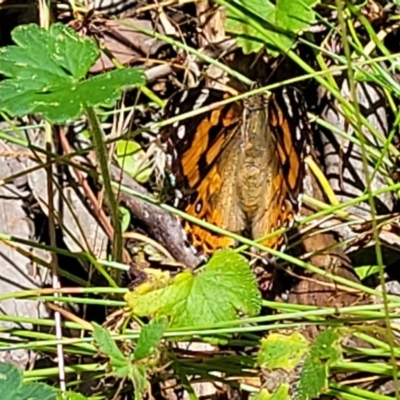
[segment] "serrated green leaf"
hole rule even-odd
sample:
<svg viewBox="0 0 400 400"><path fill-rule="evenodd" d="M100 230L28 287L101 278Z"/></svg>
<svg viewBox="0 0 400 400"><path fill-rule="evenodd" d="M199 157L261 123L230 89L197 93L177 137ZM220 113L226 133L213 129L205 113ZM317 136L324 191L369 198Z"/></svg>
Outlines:
<svg viewBox="0 0 400 400"><path fill-rule="evenodd" d="M142 327L134 353L133 357L135 361L137 361L149 357L153 355L160 341L167 326L168 322L167 318L159 318L151 321L146 325Z"/></svg>
<svg viewBox="0 0 400 400"><path fill-rule="evenodd" d="M85 106L112 106L119 99L121 91L125 88L141 86L146 82L142 71L138 69L127 69L109 72L86 80L81 80L87 73L90 67L100 55L96 45L92 40L83 38L71 29L62 24L55 24L47 31L33 24L16 27L12 33L16 46L8 46L0 49L0 71L8 78L0 82L0 110L4 111L13 116L23 116L32 113L42 115L51 122L61 124L68 120L79 118Z"/></svg>
<svg viewBox="0 0 400 400"><path fill-rule="evenodd" d="M309 354L305 360L303 367L300 374L300 379L298 387L298 400L308 400L318 397L325 392L328 386L329 367L335 362L341 358L342 350L339 342L340 336L337 332L331 329L327 329L318 336L312 346Z"/></svg>
<svg viewBox="0 0 400 400"><path fill-rule="evenodd" d="M230 4L236 8L235 12L229 8L226 26L227 31L236 35L238 44L246 55L253 52L258 52L265 47L272 56L277 56L281 52L287 51L291 48L295 41L296 34L308 28L315 18L314 12L310 8L319 2L319 0L277 0L273 3L268 0L234 0Z"/></svg>
<svg viewBox="0 0 400 400"><path fill-rule="evenodd" d="M310 354L315 356L322 360L326 360L326 362L330 364L338 361L341 357L342 353L342 349L340 345L340 341L341 337L335 330L331 329L327 329L320 334L316 339L311 349Z"/></svg>
<svg viewBox="0 0 400 400"><path fill-rule="evenodd" d="M85 37L80 36L72 29L70 29L63 24L56 23L50 26L50 37L52 37L56 40L49 40L50 49L50 53L57 63L65 69L77 80L84 78L91 67L99 57L100 52L96 44L93 40L89 40Z"/></svg>
<svg viewBox="0 0 400 400"><path fill-rule="evenodd" d="M143 162L146 156L146 154L141 147L140 144L134 141L120 140L117 144L116 149L117 159L118 163L122 169L139 182L144 183L148 181L151 175L152 171L152 167L144 167Z"/></svg>
<svg viewBox="0 0 400 400"><path fill-rule="evenodd" d="M195 274L189 271L185 271L169 281L162 282L160 286L156 286L145 291L138 289L126 295L125 298L134 313L139 316L166 316L170 318L170 327L174 328L204 325L211 325L215 323L237 319L237 314L239 310L248 315L253 316L259 313L261 305L261 296L257 286L256 279L250 268L248 263L244 258L233 251L228 249L216 252L207 264L199 273Z"/></svg>
<svg viewBox="0 0 400 400"><path fill-rule="evenodd" d="M67 79L69 75L65 74L65 69L74 78L78 80L84 77L90 68L100 55L100 51L94 41L86 39L80 36L72 29L62 24L58 23L50 26L49 32L34 24L21 25L12 31L12 38L17 46L9 46L5 47L0 50L0 56L3 62L0 65L0 71L7 77L32 79L35 76L43 78L47 75L47 83L53 81L57 83L61 79ZM35 75L29 75L30 72L35 72ZM27 68L19 68L25 65Z"/></svg>
<svg viewBox="0 0 400 400"><path fill-rule="evenodd" d="M0 386L1 400L56 400L57 396L57 393L55 389L43 383L30 383L22 384L22 372L15 366L11 364L0 362Z"/></svg>
<svg viewBox="0 0 400 400"><path fill-rule="evenodd" d="M93 331L93 336L95 340L99 347L100 351L109 357L113 375L124 377L128 376L131 367L131 363L129 359L125 357L116 344L114 340L107 329L102 327L98 324L92 321Z"/></svg>
<svg viewBox="0 0 400 400"><path fill-rule="evenodd" d="M300 375L300 380L298 388L298 400L308 400L312 399L316 397L318 398L320 394L324 392L327 387L328 383L327 376L327 370L325 365L321 363L318 359L313 359L312 357L308 357L305 361Z"/></svg>
<svg viewBox="0 0 400 400"><path fill-rule="evenodd" d="M267 338L262 340L261 347L257 360L259 365L263 368L269 369L271 370L280 368L289 371L293 370L301 361L309 350L309 344L306 338L296 331L289 336L285 335L272 333Z"/></svg>
<svg viewBox="0 0 400 400"><path fill-rule="evenodd" d="M29 24L27 25L21 25L12 31L12 37L17 46L7 46L0 49L0 72L9 78L17 79L25 84L29 85L31 89L35 88L39 89L45 85L56 86L60 84L73 82L73 77L67 75L60 64L54 59L53 55L50 51L50 33L35 24Z"/></svg>

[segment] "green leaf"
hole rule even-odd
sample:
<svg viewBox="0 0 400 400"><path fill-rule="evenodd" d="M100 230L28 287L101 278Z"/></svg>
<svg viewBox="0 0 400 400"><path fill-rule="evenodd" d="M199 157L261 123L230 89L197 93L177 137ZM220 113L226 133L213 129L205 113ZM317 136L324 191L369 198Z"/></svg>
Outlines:
<svg viewBox="0 0 400 400"><path fill-rule="evenodd" d="M0 362L0 386L1 400L56 400L57 397L57 393L55 389L43 383L30 383L22 384L22 372L15 366L11 364Z"/></svg>
<svg viewBox="0 0 400 400"><path fill-rule="evenodd" d="M237 11L233 12L230 8L228 11L226 23L226 28L229 33L234 33L237 37L237 43L242 49L245 54L256 53L262 50L266 44L266 39L256 28L249 24L248 19L252 19L255 14L257 17L256 22L258 18L262 19L261 23L263 24L267 21L272 20L275 12L275 6L267 0L236 0L231 2L231 5L237 7ZM268 34L274 34L272 31Z"/></svg>
<svg viewBox="0 0 400 400"><path fill-rule="evenodd" d="M7 78L0 83L0 110L4 111L13 116L22 116L33 113L42 115L51 122L61 124L70 119L76 119L82 114L84 107L111 106L119 99L121 92L124 88L141 86L146 82L142 71L138 69L126 69L109 72L86 80L82 80L90 68L99 56L99 51L94 41L80 37L76 32L64 25L58 23L53 25L47 31L34 24L23 25L13 29L12 36L16 45L0 48L0 72Z"/></svg>
<svg viewBox="0 0 400 400"><path fill-rule="evenodd" d="M310 8L319 2L319 0L277 0L273 3L268 0L235 0L230 3L236 10L229 9L226 27L227 31L236 35L238 46L242 48L245 54L261 51L264 47L267 48L272 56L277 56L281 52L286 52L291 48L295 41L295 37L300 31L308 28L315 19L315 14Z"/></svg>
<svg viewBox="0 0 400 400"><path fill-rule="evenodd" d="M328 387L328 383L329 367L340 359L342 355L342 350L339 342L340 338L339 334L335 331L331 329L327 329L318 336L311 348L309 354L305 360L303 367L300 374L300 379L298 389L298 400L306 400L316 398L326 391Z"/></svg>
<svg viewBox="0 0 400 400"><path fill-rule="evenodd" d="M262 340L261 347L257 360L259 365L263 368L269 369L271 370L280 368L289 371L293 370L301 361L309 350L309 344L306 338L297 331L289 336L275 333L270 334L267 338Z"/></svg>
<svg viewBox="0 0 400 400"><path fill-rule="evenodd" d="M109 357L113 375L121 377L125 377L129 375L131 364L130 360L124 356L117 346L115 340L111 336L108 330L102 327L96 323L92 321L93 330L93 336L95 340L99 347L100 351Z"/></svg>
<svg viewBox="0 0 400 400"><path fill-rule="evenodd" d="M167 326L168 322L167 318L159 318L151 321L146 325L142 328L133 356L135 361L143 359L149 357L153 355L160 341Z"/></svg>
<svg viewBox="0 0 400 400"><path fill-rule="evenodd" d="M310 355L317 357L322 361L325 360L326 364L331 365L341 359L342 353L342 349L340 343L341 337L338 332L332 329L327 329L320 334L316 339L312 347L311 348Z"/></svg>
<svg viewBox="0 0 400 400"><path fill-rule="evenodd" d="M257 360L259 365L263 368L269 370L284 370L290 378L290 382L298 380L297 395L296 400L310 400L318 397L325 392L328 386L328 379L329 367L341 358L342 352L339 342L340 338L339 334L332 329L328 329L319 335L311 346L305 337L297 332L287 336L279 334L270 334L266 339L262 340L261 347ZM259 400L268 399L275 399L275 395L283 396L282 399L286 399L287 389L286 383L280 385L271 397L265 397L269 392L259 393Z"/></svg>
<svg viewBox="0 0 400 400"><path fill-rule="evenodd" d="M251 400L290 400L291 398L289 394L289 386L285 384L283 384L272 394L271 394L265 389L263 389L257 394L253 397L251 397Z"/></svg>
<svg viewBox="0 0 400 400"><path fill-rule="evenodd" d="M124 296L134 314L141 316L165 316L170 317L170 327L190 327L202 325L210 325L220 322L234 320L238 318L237 312L240 311L250 316L258 315L261 305L261 297L255 277L245 259L233 251L228 249L216 252L204 268L199 272L195 274L188 270L178 274L175 278L158 282L152 286L147 285L146 291L140 287Z"/></svg>
<svg viewBox="0 0 400 400"><path fill-rule="evenodd" d="M112 369L112 374L119 377L129 377L133 383L135 390L135 399L142 399L142 395L147 389L147 366L132 362L122 354L108 330L102 327L93 321L92 323L94 330L93 335L101 351L105 354L110 357L110 362ZM164 320L159 320L148 324L142 331L138 341L139 355L150 354L158 342L158 338L164 332Z"/></svg>
<svg viewBox="0 0 400 400"><path fill-rule="evenodd" d="M308 28L315 19L315 15L311 8L313 6L319 2L318 0L278 0L276 3L275 19L276 25L295 33Z"/></svg>
<svg viewBox="0 0 400 400"><path fill-rule="evenodd" d="M366 265L368 266L364 266L356 267L355 270L360 280L363 280L375 274L379 273L380 269L380 267L376 265Z"/></svg>
<svg viewBox="0 0 400 400"><path fill-rule="evenodd" d="M131 220L131 215L128 209L124 207L119 207L119 209L121 228L122 232L126 232L130 224Z"/></svg>
<svg viewBox="0 0 400 400"><path fill-rule="evenodd" d="M116 147L117 161L121 168L131 176L139 182L144 183L148 181L150 177L152 172L152 168L148 166L147 167L148 163L144 165L146 154L142 149L140 145L136 141L119 140Z"/></svg>
<svg viewBox="0 0 400 400"><path fill-rule="evenodd" d="M12 31L12 37L17 46L8 46L0 49L0 72L7 77L17 79L27 85L32 89L40 89L45 85L56 86L61 84L73 82L73 75L68 74L63 70L62 65L56 59L54 48L50 43L50 36L54 36L55 31L59 32L59 24L53 25L48 32L36 25L37 24L21 25ZM95 47L96 54L94 60L100 55ZM94 46L94 42L89 42Z"/></svg>

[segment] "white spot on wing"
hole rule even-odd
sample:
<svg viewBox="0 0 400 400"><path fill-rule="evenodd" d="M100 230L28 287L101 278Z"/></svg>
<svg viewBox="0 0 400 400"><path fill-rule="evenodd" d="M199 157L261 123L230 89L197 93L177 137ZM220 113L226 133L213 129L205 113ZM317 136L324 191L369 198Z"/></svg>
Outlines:
<svg viewBox="0 0 400 400"><path fill-rule="evenodd" d="M294 115L291 102L290 97L287 92L288 91L284 90L283 93L282 92L286 105L287 112L290 117L293 118Z"/></svg>
<svg viewBox="0 0 400 400"><path fill-rule="evenodd" d="M200 202L198 202L195 207L195 209L196 213L200 213L200 212L202 208L202 203Z"/></svg>
<svg viewBox="0 0 400 400"><path fill-rule="evenodd" d="M296 131L295 134L296 140L301 141L302 137L302 133L301 131L302 127L301 126L299 130L299 127L296 127ZM303 127L304 129L304 126Z"/></svg>
<svg viewBox="0 0 400 400"><path fill-rule="evenodd" d="M202 89L201 92L200 96L197 99L193 107L194 110L202 107L204 103L209 96L209 90L207 89Z"/></svg>
<svg viewBox="0 0 400 400"><path fill-rule="evenodd" d="M182 103L187 99L188 95L188 91L187 91L183 92L183 93L179 102Z"/></svg>
<svg viewBox="0 0 400 400"><path fill-rule="evenodd" d="M186 130L184 125L180 125L177 131L177 136L181 141L185 136Z"/></svg>

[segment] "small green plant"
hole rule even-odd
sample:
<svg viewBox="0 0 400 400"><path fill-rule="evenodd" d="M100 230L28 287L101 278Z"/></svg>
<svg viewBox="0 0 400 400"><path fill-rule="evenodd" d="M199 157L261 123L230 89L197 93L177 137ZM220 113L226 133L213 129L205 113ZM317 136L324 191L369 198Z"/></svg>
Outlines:
<svg viewBox="0 0 400 400"><path fill-rule="evenodd" d="M135 400L140 400L149 387L147 376L153 366L157 365L157 350L168 322L166 318L154 319L148 324L143 326L134 351L126 357L118 347L115 341L111 336L108 330L95 323L92 323L94 330L93 336L101 352L110 358L110 374L120 378L127 378L132 381L134 388Z"/></svg>
<svg viewBox="0 0 400 400"><path fill-rule="evenodd" d="M85 79L90 68L101 54L98 47L94 41L80 37L76 32L62 24L56 23L47 31L34 24L22 25L13 30L12 37L17 46L8 46L0 49L0 71L7 78L0 83L0 110L7 112L12 116L20 117L30 114L40 114L51 123L60 124L79 118L86 107L94 107L102 105L111 106L120 98L121 90L125 88L142 86L145 82L144 73L139 69L125 69L113 71L91 78Z"/></svg>
<svg viewBox="0 0 400 400"><path fill-rule="evenodd" d="M268 399L289 399L294 398L298 400L308 400L317 398L328 390L329 385L328 378L331 366L341 359L342 351L340 344L341 337L337 332L332 329L328 329L319 335L313 343L309 342L303 335L297 332L293 333L289 336L280 334L270 334L267 338L262 340L260 351L258 355L257 363L264 372L268 374L275 370L284 371L289 380L278 386L272 394L263 389L256 398L257 400Z"/></svg>

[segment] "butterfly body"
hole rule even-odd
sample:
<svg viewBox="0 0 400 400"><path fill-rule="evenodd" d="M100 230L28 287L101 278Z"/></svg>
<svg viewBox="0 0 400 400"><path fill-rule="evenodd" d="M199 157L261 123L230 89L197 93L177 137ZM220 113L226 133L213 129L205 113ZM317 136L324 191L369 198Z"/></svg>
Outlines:
<svg viewBox="0 0 400 400"><path fill-rule="evenodd" d="M239 152L238 172L236 183L238 198L241 208L246 215L248 221L257 220L257 215L267 208L270 199L264 195L270 191L273 176L279 173L277 158L274 149L275 147L270 130L268 128L268 107L262 95L251 99L251 103L244 104L243 119L243 123L241 127L241 134L239 138L240 142L238 146Z"/></svg>
<svg viewBox="0 0 400 400"><path fill-rule="evenodd" d="M282 117L282 105L278 104L279 98L268 99L263 95L256 95L245 101L220 106L205 113L185 120L183 125L176 124L162 132L162 138L168 145L168 150L172 157L171 170L175 177L176 186L180 193L179 207L189 214L225 230L254 239L258 239L278 229L289 225L294 215L293 197L297 200L298 192L301 187L297 180L302 179L303 167L301 160L303 156L303 147L294 150L285 146L284 135L290 135L289 144L295 144L288 124L284 127L287 131L278 132L285 121ZM178 115L194 109L213 104L228 97L224 92L213 89L191 89L188 94L172 99L167 106L167 115ZM236 241L228 236L220 235L195 224L184 222L184 227L193 246L206 254L210 254L217 249L237 245ZM282 234L263 241L264 246L279 248L285 239ZM284 162L292 162L298 171L292 171ZM188 99L193 97L198 99L191 108Z"/></svg>

